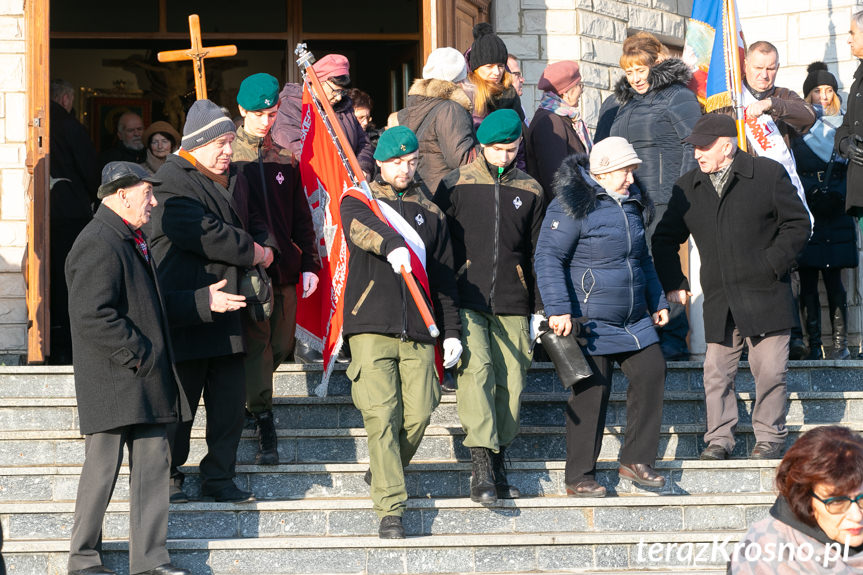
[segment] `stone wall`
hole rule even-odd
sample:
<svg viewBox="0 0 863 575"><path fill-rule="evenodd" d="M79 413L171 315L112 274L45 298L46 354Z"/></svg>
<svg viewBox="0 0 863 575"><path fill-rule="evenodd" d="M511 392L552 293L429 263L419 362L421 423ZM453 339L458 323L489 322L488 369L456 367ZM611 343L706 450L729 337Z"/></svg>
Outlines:
<svg viewBox="0 0 863 575"><path fill-rule="evenodd" d="M25 60L26 45L25 36L24 0L0 0L0 192L0 301L0 362L4 356L25 354L27 343L27 319L24 282L21 266L25 251L27 207L26 192L29 180L25 162L26 158L27 110Z"/></svg>

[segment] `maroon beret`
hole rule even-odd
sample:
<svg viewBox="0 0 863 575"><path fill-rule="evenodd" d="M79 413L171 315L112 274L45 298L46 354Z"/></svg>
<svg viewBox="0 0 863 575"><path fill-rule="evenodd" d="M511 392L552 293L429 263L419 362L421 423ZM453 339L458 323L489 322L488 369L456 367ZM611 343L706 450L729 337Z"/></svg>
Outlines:
<svg viewBox="0 0 863 575"><path fill-rule="evenodd" d="M316 62L313 66L313 68L318 77L319 81L323 82L334 77L349 75L349 61L345 56L337 54L328 54Z"/></svg>
<svg viewBox="0 0 863 575"><path fill-rule="evenodd" d="M560 61L548 65L540 78L537 86L539 90L546 91L551 91L561 96L579 82L581 78L578 64L573 61Z"/></svg>

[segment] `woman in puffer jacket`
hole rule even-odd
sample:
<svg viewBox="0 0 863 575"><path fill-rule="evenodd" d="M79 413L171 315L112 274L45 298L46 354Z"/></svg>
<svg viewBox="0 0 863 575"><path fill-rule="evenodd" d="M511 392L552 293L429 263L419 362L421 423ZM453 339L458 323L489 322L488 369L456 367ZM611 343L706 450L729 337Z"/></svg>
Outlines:
<svg viewBox="0 0 863 575"><path fill-rule="evenodd" d="M631 145L624 138L610 137L595 145L589 156L569 156L555 176L555 197L546 213L535 254L537 280L551 329L558 335L568 335L574 326L573 318L586 318L591 331L585 353L594 375L572 386L566 414L567 455L565 477L567 495L575 497L603 497L607 489L595 481L595 468L601 445L614 363L618 363L629 381L625 440L620 456L619 476L644 486L662 487L666 480L652 468L658 448L666 368L655 327L668 322L668 307L645 241L645 222L653 210L648 196L633 185L633 172L641 162Z"/></svg>

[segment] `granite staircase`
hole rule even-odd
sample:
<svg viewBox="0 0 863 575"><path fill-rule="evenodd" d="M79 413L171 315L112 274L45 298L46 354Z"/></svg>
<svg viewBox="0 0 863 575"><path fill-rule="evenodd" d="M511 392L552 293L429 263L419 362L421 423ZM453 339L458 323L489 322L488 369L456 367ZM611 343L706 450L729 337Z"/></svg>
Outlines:
<svg viewBox="0 0 863 575"><path fill-rule="evenodd" d="M616 372L598 476L611 495L599 500L570 499L563 495L564 409L567 398L549 363L534 365L523 399L522 433L508 451L511 461L510 481L520 488L524 498L487 508L469 501L469 456L458 420L454 396L444 396L407 477L410 498L404 519L408 539L380 541L364 477L369 456L361 416L351 403L349 384L342 370L334 375L327 398L313 396L321 371L307 366L283 365L276 374L275 411L282 465L254 466L256 439L251 429L244 432L238 455L238 484L255 492L259 501L240 505L197 501L171 507L168 542L174 562L200 575L471 573L671 573L724 574L725 555L751 523L765 515L773 501L772 478L776 461L751 461L745 458L754 443L749 417L753 396L752 378L744 363L736 382L741 423L734 458L720 462L698 461L704 427L703 387L700 362L670 363L666 387L658 469L668 479L664 489L644 489L618 477L616 461L625 424L625 378ZM64 575L75 497L83 456L83 440L79 434L71 369L54 367L0 368L0 520L5 538L2 553L10 575ZM863 431L863 361L794 363L788 375L789 423L792 439L810 427L838 423ZM127 575L128 469L124 466L104 526L105 563ZM201 407L194 429L187 487L192 495L200 493L196 465L203 453L206 415Z"/></svg>

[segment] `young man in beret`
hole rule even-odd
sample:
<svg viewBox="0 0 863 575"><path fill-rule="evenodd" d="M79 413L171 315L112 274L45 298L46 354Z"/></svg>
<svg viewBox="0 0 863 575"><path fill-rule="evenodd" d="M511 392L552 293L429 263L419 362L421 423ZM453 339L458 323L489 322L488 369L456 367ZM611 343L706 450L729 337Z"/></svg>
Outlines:
<svg viewBox="0 0 863 575"><path fill-rule="evenodd" d="M128 447L130 475L129 573L144 575L188 575L190 571L172 566L166 546L168 522L167 484L171 465L166 425L192 417L173 365L169 322L196 323L211 322L217 313L243 308L243 297L222 292L224 280L191 292L162 292L142 229L156 203L152 187L161 183L142 166L129 162L111 162L105 166L97 195L101 203L95 215L75 241L64 267L70 295L69 307L71 323L76 394L81 434L85 435L85 459L78 488L68 563L69 575L109 575L115 572L101 564L100 549L103 521L123 459L124 445Z"/></svg>
<svg viewBox="0 0 863 575"><path fill-rule="evenodd" d="M483 150L475 161L452 172L442 180L435 195L435 202L447 216L452 238L461 309L464 355L456 370L458 411L466 436L464 445L470 448L473 466L471 500L484 503L493 503L499 498L519 497L518 489L508 485L504 467L504 452L518 434L520 399L526 374L531 362L528 316L535 315L538 324L540 302L533 269L533 254L545 210L543 191L538 182L514 166L522 134L522 121L515 111L503 108L487 116L476 133Z"/></svg>
<svg viewBox="0 0 863 575"><path fill-rule="evenodd" d="M243 120L233 144L233 161L249 182L250 209L262 216L279 245L279 254L266 270L273 283L273 310L269 319L257 322L248 314L243 317L247 351L244 361L246 377L246 403L248 411L254 416L259 436L259 446L255 462L262 465L279 464L277 437L272 411L273 371L293 353L297 300L297 285L301 282L303 298L311 295L317 287L318 279L315 273L320 267L316 256L315 233L310 211L300 180L300 174L294 155L273 142L270 131L279 109L278 95L279 87L277 79L270 74L258 73L243 79L237 98L238 107Z"/></svg>
<svg viewBox="0 0 863 575"><path fill-rule="evenodd" d="M380 139L374 156L381 173L369 186L389 223L378 218L372 211L367 198L359 192L349 192L342 197L341 216L350 254L345 296L343 333L349 340L353 359L347 371L352 383L352 399L362 414L368 436L370 468L365 480L370 483L375 512L381 519L379 534L381 538L404 538L401 518L407 498L404 470L417 450L432 413L440 399L439 377L435 363L435 338L431 337L400 274L402 267L421 281L426 276L429 296L426 301L443 336L443 368L455 365L461 353L460 326L452 254L446 218L427 198L414 176L418 160L418 141L410 129L399 126L385 131Z"/></svg>

